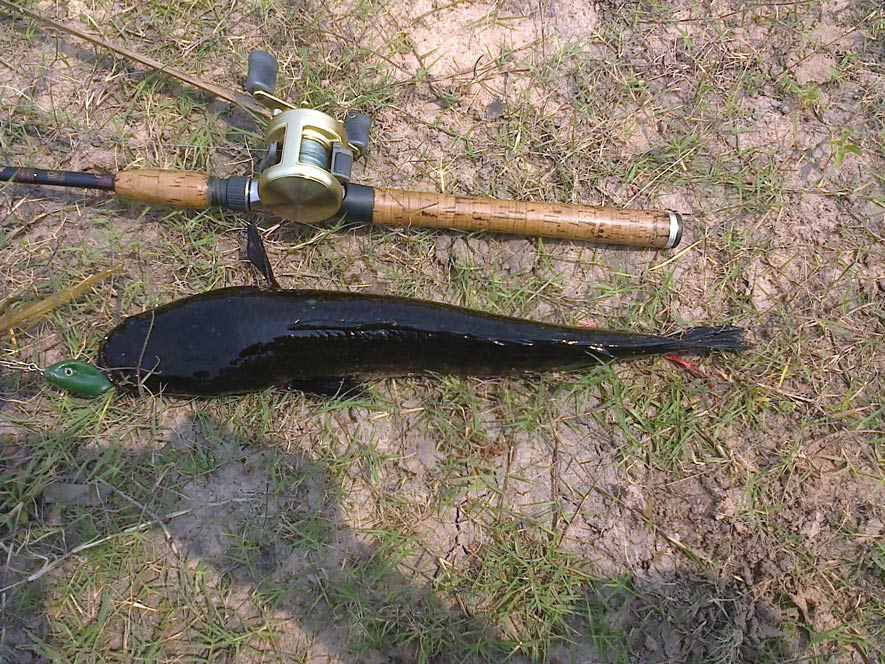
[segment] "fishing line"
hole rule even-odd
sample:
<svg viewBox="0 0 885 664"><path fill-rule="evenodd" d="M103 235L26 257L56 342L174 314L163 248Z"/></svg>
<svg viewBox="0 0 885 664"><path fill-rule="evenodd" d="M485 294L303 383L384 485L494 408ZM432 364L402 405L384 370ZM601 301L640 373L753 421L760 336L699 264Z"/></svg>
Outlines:
<svg viewBox="0 0 885 664"><path fill-rule="evenodd" d="M41 375L45 373L44 369L34 362L25 362L13 359L4 359L0 358L0 368L15 371L26 373L37 373Z"/></svg>

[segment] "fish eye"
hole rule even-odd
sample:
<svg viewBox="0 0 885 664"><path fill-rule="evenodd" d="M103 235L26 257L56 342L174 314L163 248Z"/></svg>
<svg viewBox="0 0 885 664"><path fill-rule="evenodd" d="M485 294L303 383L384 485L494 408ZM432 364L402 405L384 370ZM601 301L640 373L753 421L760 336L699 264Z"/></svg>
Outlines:
<svg viewBox="0 0 885 664"><path fill-rule="evenodd" d="M64 370L64 375L69 377L75 374L74 369L70 367L66 367Z"/></svg>

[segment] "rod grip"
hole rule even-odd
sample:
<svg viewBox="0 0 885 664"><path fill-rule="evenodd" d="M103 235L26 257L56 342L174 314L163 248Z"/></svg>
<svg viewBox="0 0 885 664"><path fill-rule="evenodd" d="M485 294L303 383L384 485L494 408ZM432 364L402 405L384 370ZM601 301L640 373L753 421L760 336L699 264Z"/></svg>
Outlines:
<svg viewBox="0 0 885 664"><path fill-rule="evenodd" d="M680 214L674 212L573 205L462 197L453 195L385 189L375 189L372 222L384 225L447 228L471 231L476 230L555 238L658 249L670 249L677 245L682 235L682 220Z"/></svg>
<svg viewBox="0 0 885 664"><path fill-rule="evenodd" d="M116 174L114 182L114 190L119 196L132 200L187 209L205 209L209 206L208 183L209 179L207 175L197 172L179 170L141 169L140 170L122 171Z"/></svg>

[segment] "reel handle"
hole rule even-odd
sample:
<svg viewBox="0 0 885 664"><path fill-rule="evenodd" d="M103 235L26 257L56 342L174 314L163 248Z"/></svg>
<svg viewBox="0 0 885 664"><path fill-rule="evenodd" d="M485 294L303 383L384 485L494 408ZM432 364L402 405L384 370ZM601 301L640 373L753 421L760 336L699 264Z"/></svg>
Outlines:
<svg viewBox="0 0 885 664"><path fill-rule="evenodd" d="M261 50L256 50L249 53L246 86L247 93L253 94L257 91L261 91L270 95L274 94L276 80L279 68L276 59L270 54Z"/></svg>
<svg viewBox="0 0 885 664"><path fill-rule="evenodd" d="M448 228L470 231L474 230L585 241L657 249L671 249L681 241L683 226L681 215L675 212L501 200L484 198L470 198L451 195L375 188L371 222L382 225Z"/></svg>

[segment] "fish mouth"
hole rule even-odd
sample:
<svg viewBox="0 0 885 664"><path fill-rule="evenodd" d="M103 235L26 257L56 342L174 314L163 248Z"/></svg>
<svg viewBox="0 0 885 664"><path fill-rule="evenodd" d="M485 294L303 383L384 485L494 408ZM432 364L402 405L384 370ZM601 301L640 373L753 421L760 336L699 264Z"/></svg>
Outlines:
<svg viewBox="0 0 885 664"><path fill-rule="evenodd" d="M100 342L97 352L96 359L99 366L106 370L107 368L107 355L106 348L109 334L104 337Z"/></svg>
<svg viewBox="0 0 885 664"><path fill-rule="evenodd" d="M102 339L97 350L96 359L97 364L105 374L109 377L112 382L119 384L127 383L130 368L133 372L136 368L129 366L134 364L134 360L130 360L127 356L125 352L115 351L111 347L114 341L113 336L113 331Z"/></svg>

